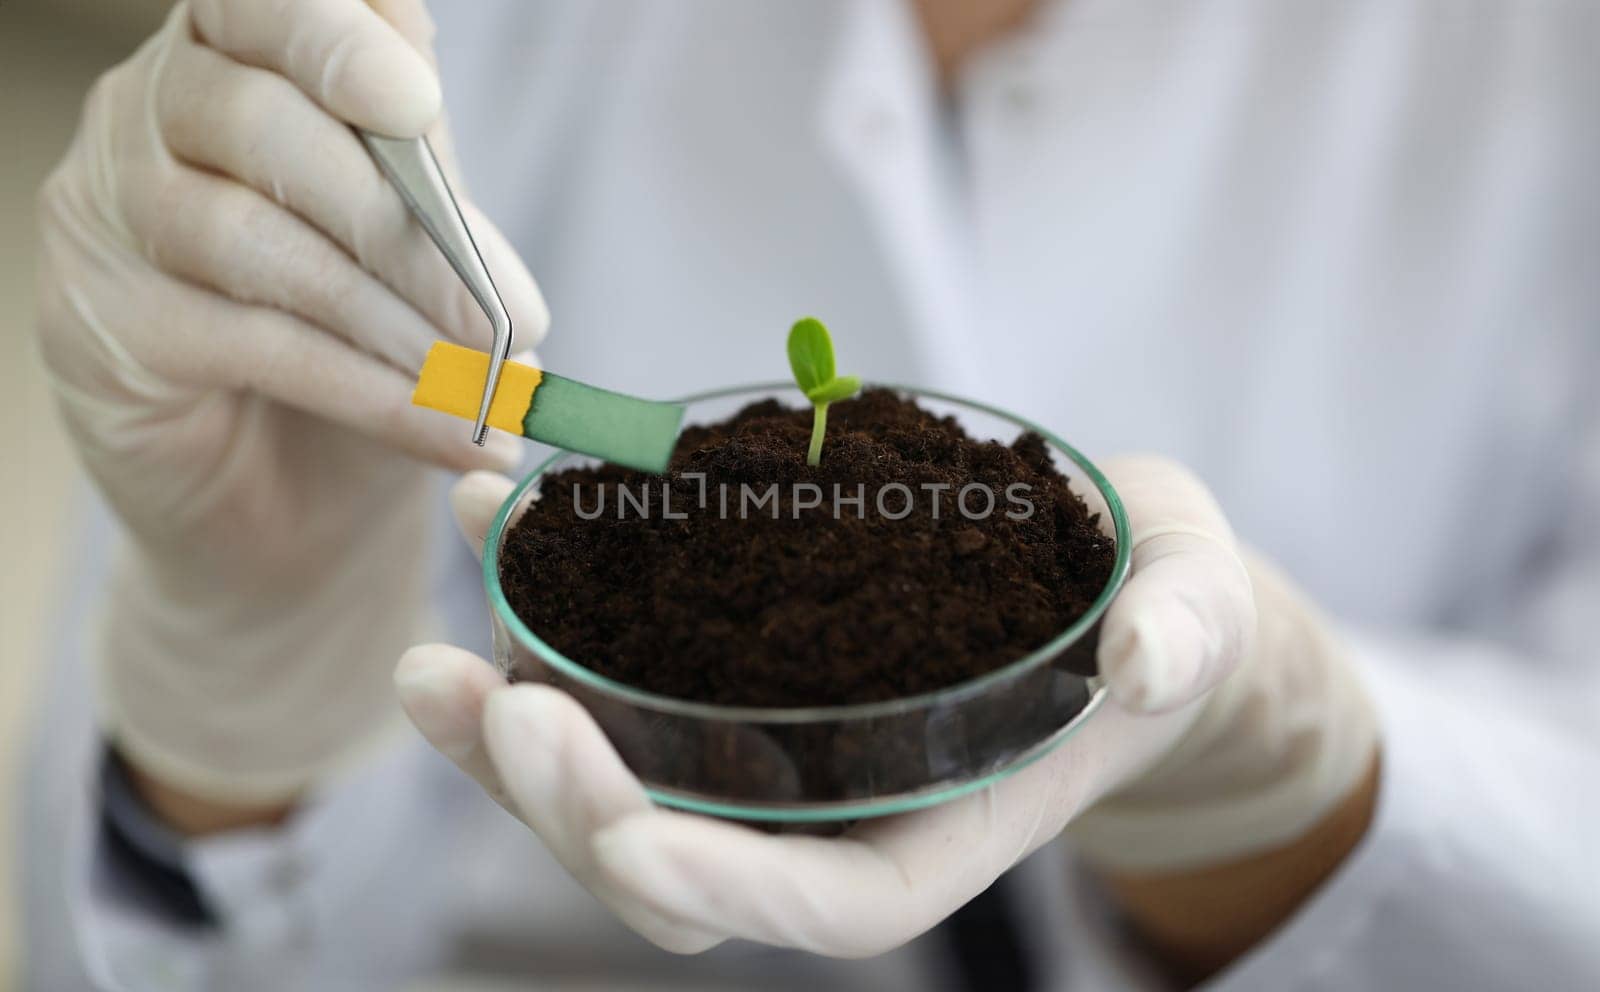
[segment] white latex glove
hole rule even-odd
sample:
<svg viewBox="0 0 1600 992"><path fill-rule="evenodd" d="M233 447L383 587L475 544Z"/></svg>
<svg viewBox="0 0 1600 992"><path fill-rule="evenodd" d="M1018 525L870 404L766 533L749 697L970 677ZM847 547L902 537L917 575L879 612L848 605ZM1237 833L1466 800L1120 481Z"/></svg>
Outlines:
<svg viewBox="0 0 1600 992"><path fill-rule="evenodd" d="M480 450L462 422L410 406L411 385L430 342L441 336L487 348L489 325L348 127L348 122L402 138L428 132L445 153L439 93L429 49L432 27L420 0L196 0L177 4L160 32L92 88L74 144L42 190L41 350L81 457L132 538L111 580L97 654L106 729L142 769L183 790L220 801L269 802L293 796L398 717L387 682L393 655L417 637L424 600L428 462L457 470L514 465L519 442L501 434ZM549 320L539 290L511 247L468 203L466 213L525 346L541 337Z"/></svg>
<svg viewBox="0 0 1600 992"><path fill-rule="evenodd" d="M1223 861L1295 838L1350 793L1369 766L1376 740L1372 709L1324 624L1272 569L1242 563L1227 523L1205 487L1180 467L1159 459L1131 457L1102 466L1127 506L1133 533L1132 576L1104 619L1099 659L1113 698L1061 747L1009 778L967 797L923 811L861 822L839 838L770 835L734 824L654 807L589 716L571 698L545 685L508 686L487 662L451 646L420 646L403 655L395 675L402 703L423 734L529 825L575 877L639 932L667 949L698 952L733 936L836 956L867 956L899 945L934 925L988 886L1000 874L1070 825L1092 860L1121 868L1175 869ZM452 494L460 524L477 545L512 483L487 472L464 477Z"/></svg>

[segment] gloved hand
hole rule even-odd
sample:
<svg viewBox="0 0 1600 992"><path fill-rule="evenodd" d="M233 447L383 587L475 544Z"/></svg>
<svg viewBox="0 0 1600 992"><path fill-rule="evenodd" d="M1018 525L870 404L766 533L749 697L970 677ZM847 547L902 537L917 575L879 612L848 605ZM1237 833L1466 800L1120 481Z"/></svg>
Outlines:
<svg viewBox="0 0 1600 992"><path fill-rule="evenodd" d="M486 349L489 325L347 125L403 137L429 133L449 164L429 46L432 27L420 0L195 1L177 4L161 31L93 87L74 145L42 189L41 351L83 461L132 538L111 579L98 645L99 687L108 732L141 769L190 794L226 802L276 802L295 794L398 716L387 681L394 654L415 639L425 597L426 462L457 470L514 465L519 442L501 434L480 450L463 423L409 405L412 380L430 343L441 335ZM466 213L525 345L540 338L549 320L537 287L505 239L468 203Z"/></svg>
<svg viewBox="0 0 1600 992"><path fill-rule="evenodd" d="M407 651L395 672L401 701L421 732L531 827L573 875L637 931L665 948L691 953L734 936L836 956L865 956L899 946L949 915L1024 857L1068 828L1090 860L1113 869L1162 871L1204 866L1279 845L1301 834L1353 790L1371 764L1376 740L1374 712L1325 623L1273 569L1242 557L1213 498L1193 476L1166 460L1131 457L1102 466L1128 508L1133 537L1131 578L1104 618L1098 659L1113 696L1078 732L1045 758L980 792L932 809L860 823L839 838L769 835L734 824L653 807L590 717L571 698L546 685L507 685L488 663L455 647L432 645ZM490 473L474 473L459 482L452 496L463 531L478 544L512 483Z"/></svg>

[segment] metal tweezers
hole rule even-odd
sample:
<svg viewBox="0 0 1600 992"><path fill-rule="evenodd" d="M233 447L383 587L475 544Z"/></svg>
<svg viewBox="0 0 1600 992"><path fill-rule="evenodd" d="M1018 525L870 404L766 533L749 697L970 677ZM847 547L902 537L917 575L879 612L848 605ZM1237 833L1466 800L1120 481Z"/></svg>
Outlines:
<svg viewBox="0 0 1600 992"><path fill-rule="evenodd" d="M426 138L395 139L356 129L358 134L391 184L397 189L412 213L453 268L490 321L494 337L488 371L472 437L474 444L484 445L487 433L487 419L504 363L511 350L513 330L509 315L464 219L452 191Z"/></svg>

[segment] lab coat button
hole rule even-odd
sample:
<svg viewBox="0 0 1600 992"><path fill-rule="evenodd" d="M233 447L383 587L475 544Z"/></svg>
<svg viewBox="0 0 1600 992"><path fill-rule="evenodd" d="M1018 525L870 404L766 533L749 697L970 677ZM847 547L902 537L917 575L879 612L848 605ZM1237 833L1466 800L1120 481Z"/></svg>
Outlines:
<svg viewBox="0 0 1600 992"><path fill-rule="evenodd" d="M1017 81L1008 85L1003 89L1001 97L1005 108L1015 116L1024 116L1030 113L1037 105L1038 96L1036 87L1026 82Z"/></svg>
<svg viewBox="0 0 1600 992"><path fill-rule="evenodd" d="M267 884L271 890L281 895L288 894L303 883L309 872L309 867L304 858L294 856L286 857L272 865L267 874Z"/></svg>
<svg viewBox="0 0 1600 992"><path fill-rule="evenodd" d="M881 148L886 147L893 142L897 130L895 117L890 111L877 106L862 113L857 123L858 137L864 146Z"/></svg>

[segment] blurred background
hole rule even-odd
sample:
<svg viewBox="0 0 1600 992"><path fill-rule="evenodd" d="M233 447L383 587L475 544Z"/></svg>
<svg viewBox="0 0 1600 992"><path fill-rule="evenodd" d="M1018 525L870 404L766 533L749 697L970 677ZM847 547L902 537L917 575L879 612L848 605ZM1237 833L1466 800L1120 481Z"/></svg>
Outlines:
<svg viewBox="0 0 1600 992"><path fill-rule="evenodd" d="M18 942L16 846L13 837L20 784L21 748L33 709L29 702L39 664L50 655L48 639L64 547L70 546L66 527L81 496L80 476L50 400L32 336L34 261L33 192L62 154L71 137L85 91L97 75L126 56L158 24L168 3L158 0L3 0L0 4L0 132L6 136L0 162L0 410L0 463L6 483L0 487L0 544L6 563L0 571L0 840L0 989L15 988L22 949Z"/></svg>

